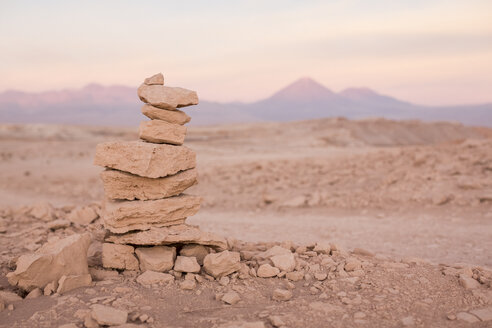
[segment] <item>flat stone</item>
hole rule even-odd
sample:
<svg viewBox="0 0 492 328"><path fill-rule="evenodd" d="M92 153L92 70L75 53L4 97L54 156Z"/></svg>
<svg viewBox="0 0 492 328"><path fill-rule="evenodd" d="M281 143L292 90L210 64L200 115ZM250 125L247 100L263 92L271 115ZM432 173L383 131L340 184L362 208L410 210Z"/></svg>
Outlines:
<svg viewBox="0 0 492 328"><path fill-rule="evenodd" d="M153 227L145 231L132 232L122 235L112 235L107 238L108 241L118 244L149 245L161 245L184 244L198 244L212 247L220 251L227 249L227 243L225 238L206 232L202 231L197 227L183 224L179 225L159 228Z"/></svg>
<svg viewBox="0 0 492 328"><path fill-rule="evenodd" d="M476 316L482 321L492 321L492 307L488 307L488 308L477 309L471 310L469 312Z"/></svg>
<svg viewBox="0 0 492 328"><path fill-rule="evenodd" d="M49 283L53 281L57 281L64 275L81 275L88 274L87 250L91 241L91 236L88 233L84 234L75 234L65 238L52 242L48 242L40 248L34 253L20 256L17 262L17 266L15 271L7 274L9 283L25 290L30 291L36 288L43 288Z"/></svg>
<svg viewBox="0 0 492 328"><path fill-rule="evenodd" d="M282 301L287 301L291 299L293 295L292 292L292 291L285 289L276 289L273 291L272 298L273 300Z"/></svg>
<svg viewBox="0 0 492 328"><path fill-rule="evenodd" d="M280 272L280 271L278 268L274 267L269 264L264 264L260 265L257 271L257 276L263 278L268 278L277 276Z"/></svg>
<svg viewBox="0 0 492 328"><path fill-rule="evenodd" d="M134 230L147 230L154 226L159 227L169 226L184 223L186 218L197 213L200 207L201 197L186 195L176 196L157 200L135 201L116 201L106 200L104 207L104 227L114 233L125 233Z"/></svg>
<svg viewBox="0 0 492 328"><path fill-rule="evenodd" d="M184 112L179 110L168 110L162 109L152 106L148 104L143 105L141 110L142 114L153 120L160 120L165 121L170 123L183 125L191 121L191 117Z"/></svg>
<svg viewBox="0 0 492 328"><path fill-rule="evenodd" d="M237 304L240 300L241 302L241 298L238 293L234 291L231 291L226 293L222 296L221 300L226 303L232 305Z"/></svg>
<svg viewBox="0 0 492 328"><path fill-rule="evenodd" d="M99 217L98 213L91 207L87 206L83 206L85 207L78 207L74 209L68 214L67 219L71 222L76 223L82 225L87 225L91 223Z"/></svg>
<svg viewBox="0 0 492 328"><path fill-rule="evenodd" d="M139 132L139 138L145 141L162 144L182 145L186 136L187 128L182 125L170 123L160 120L151 120L149 121L144 121L140 123Z"/></svg>
<svg viewBox="0 0 492 328"><path fill-rule="evenodd" d="M476 280L471 277L461 274L459 278L459 282L461 286L462 286L466 289L476 289L476 288L480 287L480 283Z"/></svg>
<svg viewBox="0 0 492 328"><path fill-rule="evenodd" d="M100 325L112 326L126 324L128 316L128 312L111 307L98 304L92 305L91 317Z"/></svg>
<svg viewBox="0 0 492 328"><path fill-rule="evenodd" d="M314 251L321 254L330 254L331 248L330 244L327 242L317 242L313 250Z"/></svg>
<svg viewBox="0 0 492 328"><path fill-rule="evenodd" d="M457 319L463 321L470 323L475 323L481 321L477 317L469 313L465 312L460 312L456 314Z"/></svg>
<svg viewBox="0 0 492 328"><path fill-rule="evenodd" d="M36 298L43 295L43 291L39 288L35 288L30 292L29 293L25 298L27 299L31 299Z"/></svg>
<svg viewBox="0 0 492 328"><path fill-rule="evenodd" d="M144 84L149 85L164 85L164 77L162 73L158 73L144 80Z"/></svg>
<svg viewBox="0 0 492 328"><path fill-rule="evenodd" d="M181 248L180 253L181 256L195 257L198 263L198 264L203 265L203 261L205 257L205 256L209 254L209 249L205 246L201 245L197 245L191 244L193 245L185 245Z"/></svg>
<svg viewBox="0 0 492 328"><path fill-rule="evenodd" d="M196 169L189 169L176 174L160 178L147 178L120 171L108 169L100 173L103 184L106 197L115 200L153 200L165 198L178 195L193 185L197 182L197 173Z"/></svg>
<svg viewBox="0 0 492 328"><path fill-rule="evenodd" d="M213 253L209 254L204 258L204 262L203 267L204 271L216 278L220 278L228 275L239 270L241 268L240 261L240 254L237 252L231 252L227 250L217 253Z"/></svg>
<svg viewBox="0 0 492 328"><path fill-rule="evenodd" d="M200 270L200 266L197 261L195 257L177 256L174 266L174 271L180 272L193 273L198 273Z"/></svg>
<svg viewBox="0 0 492 328"><path fill-rule="evenodd" d="M12 292L4 291L0 290L0 303L10 304L14 302L20 301L24 300L20 296Z"/></svg>
<svg viewBox="0 0 492 328"><path fill-rule="evenodd" d="M176 257L176 247L160 246L153 246L155 247L137 248L135 251L140 263L140 270L143 272L149 270L159 272L166 272L172 269L174 265L174 261Z"/></svg>
<svg viewBox="0 0 492 328"><path fill-rule="evenodd" d="M199 100L196 92L182 88L176 87L169 87L161 85L150 85L142 84L137 91L139 98L144 102L162 109L173 110L177 108L193 105L197 105Z"/></svg>
<svg viewBox="0 0 492 328"><path fill-rule="evenodd" d="M258 254L257 257L260 259L268 259L272 257L273 256L287 254L291 254L292 252L288 249L284 248L280 246L274 246L269 249L263 252Z"/></svg>
<svg viewBox="0 0 492 328"><path fill-rule="evenodd" d="M150 178L157 178L175 174L182 171L196 167L196 155L194 151L184 146L176 146L164 144L156 144L140 141L113 141L97 144L94 162L95 165L111 168Z"/></svg>
<svg viewBox="0 0 492 328"><path fill-rule="evenodd" d="M62 276L58 282L58 286L57 293L60 294L82 287L91 286L92 280L91 275L89 274L86 274L82 275L66 275Z"/></svg>
<svg viewBox="0 0 492 328"><path fill-rule="evenodd" d="M134 255L134 248L129 245L123 245L108 243L104 243L102 246L102 259L103 267L124 270L130 270L137 271L139 268L139 264L137 259Z"/></svg>
<svg viewBox="0 0 492 328"><path fill-rule="evenodd" d="M193 280L186 279L180 283L180 288L183 290L192 290L196 288L196 282L197 281Z"/></svg>
<svg viewBox="0 0 492 328"><path fill-rule="evenodd" d="M166 273L151 271L149 270L144 272L144 273L137 277L136 281L141 284L146 286L155 284L164 283L168 283L174 281L174 276L170 274Z"/></svg>
<svg viewBox="0 0 492 328"><path fill-rule="evenodd" d="M273 265L281 271L290 272L294 270L296 266L296 262L295 259L294 254L290 253L291 254L285 254L273 256L270 258L273 263Z"/></svg>
<svg viewBox="0 0 492 328"><path fill-rule="evenodd" d="M289 280L294 281L299 281L303 279L304 277L304 273L300 271L292 271L294 272L289 272L286 274L286 278Z"/></svg>

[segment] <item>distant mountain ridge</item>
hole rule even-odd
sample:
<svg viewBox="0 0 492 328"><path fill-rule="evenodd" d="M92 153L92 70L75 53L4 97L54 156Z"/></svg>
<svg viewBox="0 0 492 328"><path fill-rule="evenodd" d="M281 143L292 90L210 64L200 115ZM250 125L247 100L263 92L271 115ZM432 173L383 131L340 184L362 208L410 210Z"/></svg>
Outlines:
<svg viewBox="0 0 492 328"><path fill-rule="evenodd" d="M252 103L220 103L201 100L199 105L184 109L192 116L191 124L199 125L267 121L289 121L333 117L361 118L372 117L383 117L391 119L410 119L456 121L471 125L492 126L492 104L435 107L416 105L381 94L367 88L349 88L336 93L310 78L302 78L274 93L271 97ZM69 124L133 126L145 118L140 113L141 103L136 93L136 88L124 86L103 86L96 84L91 84L81 89L72 90L49 91L38 93L30 93L19 91L6 91L0 94L0 122L9 123L65 123Z"/></svg>

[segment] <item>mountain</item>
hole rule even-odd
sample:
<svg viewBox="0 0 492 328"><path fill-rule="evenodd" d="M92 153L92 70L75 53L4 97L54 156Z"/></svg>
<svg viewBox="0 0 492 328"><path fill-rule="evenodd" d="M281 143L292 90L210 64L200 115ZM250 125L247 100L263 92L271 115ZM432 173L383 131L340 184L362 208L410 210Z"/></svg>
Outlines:
<svg viewBox="0 0 492 328"><path fill-rule="evenodd" d="M312 119L327 117L345 117L355 119L370 117L382 117L394 119L449 120L474 125L492 126L492 104L437 107L416 105L383 95L367 88L350 88L336 93L310 78L302 78L275 93L271 97L252 103L220 103L201 100L199 105L185 109L193 118L191 124L198 125L266 121L288 121ZM63 123L69 124L133 126L144 118L140 112L141 103L136 94L136 88L124 86L103 86L96 84L91 84L81 89L71 90L48 91L39 93L29 93L11 90L0 93L0 123Z"/></svg>

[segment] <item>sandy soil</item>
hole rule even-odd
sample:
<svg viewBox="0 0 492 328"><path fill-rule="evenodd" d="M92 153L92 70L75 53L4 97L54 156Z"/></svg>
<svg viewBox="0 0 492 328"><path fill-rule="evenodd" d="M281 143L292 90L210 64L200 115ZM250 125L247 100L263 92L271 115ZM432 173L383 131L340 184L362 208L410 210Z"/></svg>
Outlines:
<svg viewBox="0 0 492 328"><path fill-rule="evenodd" d="M471 128L447 123L392 122L378 119L355 122L341 119L330 119L293 123L191 128L185 144L197 151L199 183L189 191L204 197L205 201L199 213L187 221L204 229L246 242L254 242L258 250L273 245L264 243L292 241L296 245L311 245L318 241L330 241L345 251L332 257L336 263L342 263L352 256L358 256L362 262L365 274L352 280L336 275L320 281L315 279L289 283L284 279L234 278L226 285L211 281L203 282L193 291L181 291L179 281L165 288L144 288L135 283L135 277L128 273L97 282L94 287L73 291L63 296L44 296L16 304L14 310L0 311L0 326L50 326L73 322L82 327L83 320L73 314L89 307L92 299L101 296L138 314L145 313L154 320L144 325L179 327L199 326L215 327L235 321L260 321L272 327L271 316L280 315L287 327L344 326L392 327L410 324L417 326L466 326L466 320L455 321L457 314L492 306L489 272L492 262L492 136L491 130ZM137 139L135 129L120 129L47 126L5 126L0 127L0 155L1 159L0 202L2 217L0 239L2 244L0 289L10 289L4 278L6 273L15 268L13 259L37 248L52 235L67 235L74 232L102 230L99 219L89 227L72 226L54 230L41 226L23 214L36 203L47 201L56 206L63 219L63 207L100 204L104 192L98 174L102 170L92 165L95 145L104 140ZM469 269L485 281L479 290L467 290L461 286L457 277L459 271ZM236 288L243 301L235 305L224 305L215 295ZM294 297L288 303L271 300L272 291L278 287L293 288ZM357 247L371 251L377 256L365 257L349 252ZM309 253L301 254L310 265L320 262L323 258ZM237 243L237 251L253 245ZM492 323L478 320L476 325L484 327ZM410 256L430 261L409 261ZM117 287L130 289L124 294Z"/></svg>

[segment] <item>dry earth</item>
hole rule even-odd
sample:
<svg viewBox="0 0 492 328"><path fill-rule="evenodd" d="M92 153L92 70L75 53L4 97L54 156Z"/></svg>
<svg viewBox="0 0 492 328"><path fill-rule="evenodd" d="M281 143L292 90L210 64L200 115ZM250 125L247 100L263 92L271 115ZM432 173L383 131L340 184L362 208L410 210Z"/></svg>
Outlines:
<svg viewBox="0 0 492 328"><path fill-rule="evenodd" d="M185 144L197 151L199 182L190 192L204 197L203 209L188 222L229 238L231 248L242 252L243 261L256 271L263 261L248 258L278 243L296 252L298 271L305 273L300 281L294 282L284 278L262 278L235 274L226 281L208 281L201 274L193 290L181 290L183 276L167 286L142 287L135 281L136 273L101 271L98 245L104 236L100 219L87 225L67 222L73 208L89 205L98 212L103 194L98 168L92 165L95 145L104 140L137 139L136 130L35 125L4 125L0 127L1 176L0 181L0 290L12 291L4 276L15 268L15 257L34 251L49 239L86 231L93 232L94 243L90 250L95 286L74 290L64 295L44 296L12 303L11 309L0 310L0 327L56 326L72 322L82 328L85 316L93 303L106 304L129 311L129 322L156 327L239 327L247 322L258 322L256 327L339 327L348 326L387 327L410 326L433 327L492 326L492 290L490 286L492 259L492 131L447 123L394 122L382 120L348 121L340 118L305 122L191 128ZM52 220L47 223L30 214L33 208L46 208L46 201L54 205ZM312 252L315 242L329 242L338 247L327 254ZM291 290L293 295L289 301L272 300L276 288ZM232 291L238 292L240 301L232 305L224 304L220 295ZM345 265L356 258L362 270L344 270ZM460 275L481 283L473 288L459 279Z"/></svg>

